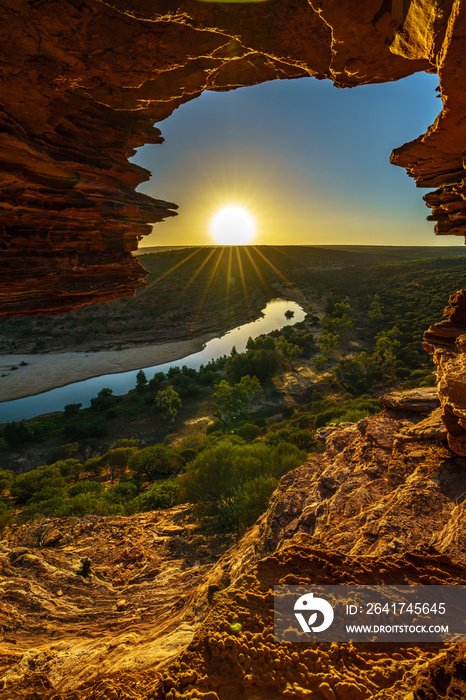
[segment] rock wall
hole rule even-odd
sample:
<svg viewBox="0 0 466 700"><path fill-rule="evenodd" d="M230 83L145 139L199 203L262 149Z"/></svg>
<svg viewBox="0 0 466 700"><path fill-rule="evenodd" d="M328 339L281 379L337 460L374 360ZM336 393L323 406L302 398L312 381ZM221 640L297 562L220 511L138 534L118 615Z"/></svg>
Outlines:
<svg viewBox="0 0 466 700"><path fill-rule="evenodd" d="M460 290L451 296L448 307L444 310L444 320L430 327L424 335L424 348L432 355L437 367L437 385L442 408L442 419L448 432L448 441L451 449L458 455L466 456L466 290Z"/></svg>
<svg viewBox="0 0 466 700"><path fill-rule="evenodd" d="M135 192L136 185L147 179L150 173L127 161L138 146L163 140L154 124L170 115L177 106L199 95L204 89L225 90L278 78L309 76L332 79L339 87L394 80L421 70L438 71L445 108L435 125L422 137L394 152L393 161L407 168L420 185L439 187L436 193L427 196L439 233L464 234L462 165L466 127L463 83L464 1L440 0L367 0L356 5L348 0L300 0L237 4L205 3L195 0L179 3L166 0L40 0L5 0L0 9L3 39L0 48L2 70L0 124L0 244L2 271L0 283L0 316L63 312L90 303L133 293L142 283L143 269L131 254L141 237L151 231L150 224L175 214L176 206Z"/></svg>

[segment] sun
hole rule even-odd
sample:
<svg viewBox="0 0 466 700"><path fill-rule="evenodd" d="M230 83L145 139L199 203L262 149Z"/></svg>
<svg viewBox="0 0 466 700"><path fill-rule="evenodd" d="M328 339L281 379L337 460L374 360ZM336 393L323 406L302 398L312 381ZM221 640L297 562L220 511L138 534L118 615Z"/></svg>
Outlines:
<svg viewBox="0 0 466 700"><path fill-rule="evenodd" d="M210 226L211 236L221 245L244 245L250 242L254 236L256 227L253 217L248 211L241 207L236 205L230 205L222 208L213 216Z"/></svg>

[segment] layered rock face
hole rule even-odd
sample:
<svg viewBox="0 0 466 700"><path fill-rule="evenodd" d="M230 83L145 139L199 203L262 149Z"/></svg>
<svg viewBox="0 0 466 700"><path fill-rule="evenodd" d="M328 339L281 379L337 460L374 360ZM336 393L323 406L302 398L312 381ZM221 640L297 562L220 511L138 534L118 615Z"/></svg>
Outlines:
<svg viewBox="0 0 466 700"><path fill-rule="evenodd" d="M424 348L432 355L437 367L437 385L442 406L442 419L448 432L448 441L451 449L458 455L466 456L466 290L460 290L451 296L448 307L444 310L444 320L430 327L424 335Z"/></svg>
<svg viewBox="0 0 466 700"><path fill-rule="evenodd" d="M85 0L19 0L3 2L0 11L3 39L0 48L1 61L0 210L1 250L0 315L62 312L89 303L133 293L145 272L131 254L141 237L151 231L150 225L174 214L175 205L135 193L136 186L150 175L127 160L138 146L161 141L160 132L153 125L205 89L224 90L274 79L313 76L332 79L339 87L399 79L420 70L438 71L446 109L425 136L397 151L393 161L407 168L420 185L440 188L427 198L440 233L464 233L461 176L466 124L463 84L464 1L428 0L407 3L371 0L356 5L348 0L240 3L168 2L164 0Z"/></svg>

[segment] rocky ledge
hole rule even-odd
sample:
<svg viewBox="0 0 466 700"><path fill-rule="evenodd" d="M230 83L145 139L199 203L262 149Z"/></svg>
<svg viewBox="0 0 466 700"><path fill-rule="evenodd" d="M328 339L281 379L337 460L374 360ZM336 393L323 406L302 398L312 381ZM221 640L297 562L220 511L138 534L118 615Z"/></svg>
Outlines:
<svg viewBox="0 0 466 700"><path fill-rule="evenodd" d="M430 327L424 335L424 348L432 355L437 367L437 387L442 409L442 420L448 432L448 441L451 449L458 455L466 456L466 290L461 290L451 296L448 307L444 310L444 320Z"/></svg>
<svg viewBox="0 0 466 700"><path fill-rule="evenodd" d="M135 193L136 186L150 176L148 172L127 161L138 146L163 140L153 124L169 116L179 105L198 96L205 89L222 91L275 79L308 76L331 79L340 87L396 80L420 70L439 72L444 111L425 135L395 151L392 161L406 168L420 186L437 187L426 199L438 224L437 233L465 234L466 221L463 191L463 158L466 136L464 81L465 0L424 0L414 3L364 1L356 6L349 0L297 0L239 4L134 0L13 0L0 7L3 38L0 49L2 67L0 125L0 211L1 249L0 316L63 312L89 303L131 294L141 284L145 271L131 254L153 223L175 214L175 205Z"/></svg>
<svg viewBox="0 0 466 700"><path fill-rule="evenodd" d="M0 545L0 612L2 625L0 697L59 700L149 698L160 700L222 700L279 698L325 700L432 700L441 697L451 700L466 695L465 650L461 645L275 644L273 637L273 585L279 583L466 584L466 544L465 527L466 459L451 454L439 425L430 390L422 398L417 390L407 397L394 394L384 397L384 412L356 423L329 426L319 433L327 451L283 477L264 516L219 558L219 542L202 537L187 505L167 511L123 517L71 519L40 522L18 528ZM230 626L239 620L243 629Z"/></svg>

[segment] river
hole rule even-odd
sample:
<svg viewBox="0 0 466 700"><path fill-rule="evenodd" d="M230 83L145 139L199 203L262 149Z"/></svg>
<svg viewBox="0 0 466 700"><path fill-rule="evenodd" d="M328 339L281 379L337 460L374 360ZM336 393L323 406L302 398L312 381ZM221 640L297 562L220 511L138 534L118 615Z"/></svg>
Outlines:
<svg viewBox="0 0 466 700"><path fill-rule="evenodd" d="M66 385L35 395L0 403L0 423L29 419L39 415L56 411L62 411L65 405L71 403L82 403L82 407L89 407L91 399L104 387L108 387L117 395L125 394L135 387L138 368L131 371L102 375ZM143 368L148 380L157 372L167 372L171 366L184 366L197 369L211 360L230 354L234 345L239 353L244 351L249 337L253 338L304 320L305 312L296 302L277 299L269 302L262 311L262 316L256 320L233 329L222 336L208 341L202 350L175 361ZM287 310L294 311L294 316L288 320L284 315Z"/></svg>

